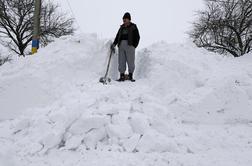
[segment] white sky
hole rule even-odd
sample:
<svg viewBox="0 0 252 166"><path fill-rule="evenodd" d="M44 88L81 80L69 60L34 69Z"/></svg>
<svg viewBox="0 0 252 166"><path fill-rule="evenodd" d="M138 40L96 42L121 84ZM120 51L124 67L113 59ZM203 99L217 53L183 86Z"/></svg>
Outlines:
<svg viewBox="0 0 252 166"><path fill-rule="evenodd" d="M82 32L85 33L97 33L99 37L106 38L114 38L116 34L120 24L122 24L122 16L127 11L131 13L132 21L137 24L139 29L141 38L140 47L145 47L157 41L164 40L170 43L184 42L187 38L186 32L190 29L191 23L195 17L195 11L203 8L204 6L203 0L68 0L73 10L75 16ZM57 0L64 10L70 11L66 0ZM73 15L69 12L72 17Z"/></svg>

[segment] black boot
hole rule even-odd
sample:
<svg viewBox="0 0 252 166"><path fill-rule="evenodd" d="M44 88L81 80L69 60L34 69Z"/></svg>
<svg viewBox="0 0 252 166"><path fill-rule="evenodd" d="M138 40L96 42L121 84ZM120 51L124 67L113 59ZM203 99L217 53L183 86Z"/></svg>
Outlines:
<svg viewBox="0 0 252 166"><path fill-rule="evenodd" d="M129 73L128 78L130 81L135 82L135 80L133 78L133 73Z"/></svg>
<svg viewBox="0 0 252 166"><path fill-rule="evenodd" d="M125 81L125 75L126 74L122 73L121 72L120 77L118 80L118 81L122 82L120 81Z"/></svg>

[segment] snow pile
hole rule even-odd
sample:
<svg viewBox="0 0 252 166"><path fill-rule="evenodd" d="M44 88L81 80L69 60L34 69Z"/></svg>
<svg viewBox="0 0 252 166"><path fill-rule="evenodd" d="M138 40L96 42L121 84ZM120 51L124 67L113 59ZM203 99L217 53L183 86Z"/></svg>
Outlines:
<svg viewBox="0 0 252 166"><path fill-rule="evenodd" d="M209 53L204 50L198 49L189 45L168 45L164 43L161 43L154 45L146 51L142 52L142 56L143 56L141 64L150 63L147 67L145 65L143 69L140 68L139 75L143 73L149 77L148 80L151 84L153 91L158 92L160 96L168 103L168 106L171 112L179 113L177 116L187 121L195 121L203 123L228 123L231 121L249 121L252 117L251 111L252 111L251 98L252 94L251 73L252 66L250 63L252 59L251 55L247 55L238 59L223 57ZM223 113L225 113L225 116L216 116Z"/></svg>
<svg viewBox="0 0 252 166"><path fill-rule="evenodd" d="M5 62L9 60L10 62L11 58L11 53L9 53L9 50L0 44L0 66L4 64Z"/></svg>
<svg viewBox="0 0 252 166"><path fill-rule="evenodd" d="M235 59L212 54L188 44L168 44L160 42L138 52L137 57L136 83L127 82L121 83L114 81L109 85L105 86L97 82L103 76L107 59L109 44L108 40L98 39L96 35L84 35L80 37L64 37L40 51L37 55L6 64L0 69L0 103L1 107L0 140L0 165L22 165L26 166L69 165L156 165L226 165L233 166L242 165L247 166L251 163L252 145L252 75L251 54ZM110 75L114 80L117 76L117 55L113 57ZM13 162L8 162L8 155L12 157ZM13 120L3 120L11 117Z"/></svg>

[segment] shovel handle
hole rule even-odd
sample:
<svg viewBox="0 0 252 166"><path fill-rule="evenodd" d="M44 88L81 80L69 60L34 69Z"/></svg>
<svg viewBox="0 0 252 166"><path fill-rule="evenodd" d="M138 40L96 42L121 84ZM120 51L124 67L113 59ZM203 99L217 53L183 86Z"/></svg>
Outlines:
<svg viewBox="0 0 252 166"><path fill-rule="evenodd" d="M113 54L113 50L110 50L110 54L108 62L106 71L104 79L105 78L107 78L107 77L109 70L111 59Z"/></svg>

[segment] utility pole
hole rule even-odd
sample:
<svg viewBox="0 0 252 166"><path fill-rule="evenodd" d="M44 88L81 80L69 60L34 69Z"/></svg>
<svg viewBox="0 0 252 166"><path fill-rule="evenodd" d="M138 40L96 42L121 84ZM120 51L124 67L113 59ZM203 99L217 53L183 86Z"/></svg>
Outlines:
<svg viewBox="0 0 252 166"><path fill-rule="evenodd" d="M32 47L32 54L38 53L37 52L37 51L39 48L40 31L40 21L41 5L41 0L35 0L35 4L34 19L33 32Z"/></svg>

